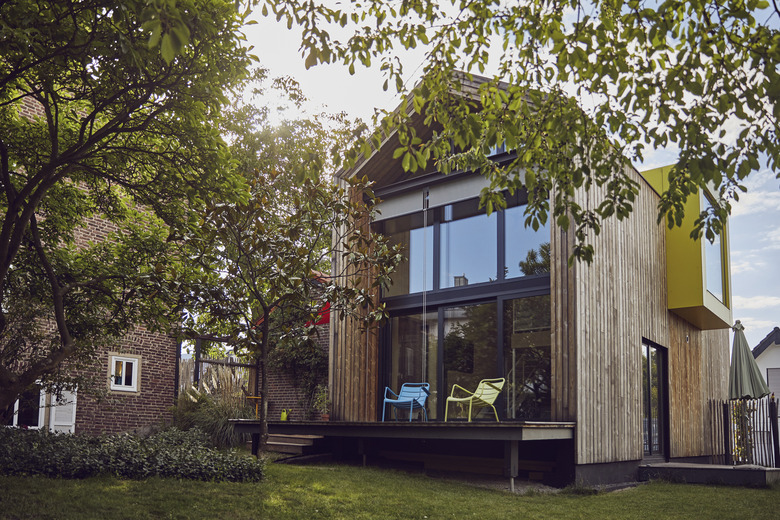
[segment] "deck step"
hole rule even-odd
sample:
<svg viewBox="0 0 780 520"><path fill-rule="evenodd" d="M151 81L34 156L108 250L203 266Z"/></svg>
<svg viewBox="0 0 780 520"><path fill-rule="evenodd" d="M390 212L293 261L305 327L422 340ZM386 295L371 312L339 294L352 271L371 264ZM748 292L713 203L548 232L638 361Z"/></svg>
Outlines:
<svg viewBox="0 0 780 520"><path fill-rule="evenodd" d="M266 445L266 450L281 453L305 455L320 453L325 451L322 440L325 437L313 435L269 435Z"/></svg>
<svg viewBox="0 0 780 520"><path fill-rule="evenodd" d="M641 464L638 469L638 480L643 481L662 479L674 482L681 482L701 484L719 484L758 487L765 487L780 481L780 469L750 465L736 466L729 466L710 464L672 463Z"/></svg>

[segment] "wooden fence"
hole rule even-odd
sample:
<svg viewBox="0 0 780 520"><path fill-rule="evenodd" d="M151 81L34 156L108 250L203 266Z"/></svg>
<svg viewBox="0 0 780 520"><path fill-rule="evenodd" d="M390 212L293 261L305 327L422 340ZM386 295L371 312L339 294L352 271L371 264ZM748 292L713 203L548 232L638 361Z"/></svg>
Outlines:
<svg viewBox="0 0 780 520"><path fill-rule="evenodd" d="M208 384L215 380L217 386L223 386L227 379L231 380L229 386L237 386L245 388L250 395L252 394L249 388L250 372L254 367L238 361L234 358L212 359L201 357L199 358L179 359L179 393L183 393L194 386L200 390L204 381Z"/></svg>
<svg viewBox="0 0 780 520"><path fill-rule="evenodd" d="M712 446L716 449L718 442L723 448L713 452L715 453L724 452L723 460L717 460L713 462L734 465L754 464L769 467L780 467L780 445L778 431L778 402L773 396L759 399L748 399L711 402L712 417L715 423L713 429ZM716 412L720 407L720 413ZM719 436L717 432L722 432Z"/></svg>

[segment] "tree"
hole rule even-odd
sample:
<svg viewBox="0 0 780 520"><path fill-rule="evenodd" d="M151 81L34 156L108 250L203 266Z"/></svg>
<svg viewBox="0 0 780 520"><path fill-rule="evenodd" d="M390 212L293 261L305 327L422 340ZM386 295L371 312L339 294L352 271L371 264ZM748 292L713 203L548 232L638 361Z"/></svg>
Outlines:
<svg viewBox="0 0 780 520"><path fill-rule="evenodd" d="M444 127L432 140L422 143L409 125L409 113L388 114L380 129L398 128L402 147L395 152L412 173L433 159L444 173L456 168L476 169L492 180L482 196L489 210L504 206L500 191L529 188L529 224L535 227L550 214L565 228L572 224L577 241L574 256L590 261L593 253L589 236L597 233L607 217L627 218L639 186L624 172L632 161L641 161L645 148L679 147L679 155L659 204L659 221L665 219L669 226L681 225L687 196L712 183L718 199L698 216L692 236L714 240L739 193L747 190L741 181L759 168L759 156L766 156L770 167L780 171L780 141L778 135L780 84L780 6L761 0L690 2L679 0L602 0L591 3L577 1L422 0L397 3L381 0L334 7L302 0L266 0L262 11L302 28L302 49L308 67L321 63L344 62L352 73L357 65L369 66L378 59L386 77L385 88L392 85L412 99L415 112ZM403 69L394 49L420 46L428 46L421 82L409 90L405 87ZM517 154L512 162L500 167L485 158L490 147L503 142ZM495 72L468 94L462 88L472 72ZM355 26L354 34L345 39L334 39L328 32ZM589 189L590 204L577 201L574 190ZM359 153L370 153L370 143L364 143Z"/></svg>
<svg viewBox="0 0 780 520"><path fill-rule="evenodd" d="M187 237L188 256L196 260L204 276L191 288L188 327L206 332L218 329L230 339L235 352L255 358L259 371L261 405L262 445L267 435L268 394L267 371L271 349L294 348L314 333L318 314L326 304L343 315L359 316L368 325L384 317L384 309L373 296L378 288L389 283L389 276L401 259L397 248L391 248L386 238L371 233L367 226L376 201L365 181L356 180L346 187L339 187L319 173L330 164L332 155L337 155L354 130L339 116L321 115L274 125L268 119L268 111L247 105L239 108L231 117L229 126L234 154L250 188L250 199L236 203L209 205L198 228ZM343 271L330 276L331 260L337 255L344 257Z"/></svg>
<svg viewBox="0 0 780 520"><path fill-rule="evenodd" d="M529 250L525 260L519 260L519 267L522 273L527 276L548 273L550 272L550 266L551 246L549 242L541 243L538 250L534 249Z"/></svg>
<svg viewBox="0 0 780 520"><path fill-rule="evenodd" d="M0 413L5 413L20 393L38 379L46 386L76 383L63 367L77 368L90 361L97 348L123 335L134 322L168 330L167 320L179 318L174 308L178 277L189 269L176 258L173 245L193 223L197 210L213 199L233 200L247 193L242 178L228 169L229 151L219 134L217 121L230 89L246 76L251 59L240 31L244 18L232 0L188 0L173 2L70 0L51 2L20 0L0 4L0 211L4 214L0 231ZM82 229L96 223L105 226L105 236L94 243L77 242Z"/></svg>

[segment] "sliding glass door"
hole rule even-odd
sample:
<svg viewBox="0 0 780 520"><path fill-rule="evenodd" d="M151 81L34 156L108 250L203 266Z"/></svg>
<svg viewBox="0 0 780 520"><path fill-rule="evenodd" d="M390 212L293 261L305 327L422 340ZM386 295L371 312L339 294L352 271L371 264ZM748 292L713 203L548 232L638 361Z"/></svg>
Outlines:
<svg viewBox="0 0 780 520"><path fill-rule="evenodd" d="M437 398L438 346L438 317L436 312L424 314L413 314L395 317L391 321L391 334L390 377L389 386L397 393L404 383L410 383L429 382L431 394L427 400L428 419L436 419Z"/></svg>
<svg viewBox="0 0 780 520"><path fill-rule="evenodd" d="M442 387L447 392L447 396L451 395L453 384L472 391L476 388L480 380L499 377L497 364L498 352L496 337L497 312L495 302L480 304L449 307L442 309L442 318L443 374ZM464 417L465 408L452 405L448 417L453 418ZM446 396L441 397L446 406ZM464 393L459 393L457 397L463 397Z"/></svg>

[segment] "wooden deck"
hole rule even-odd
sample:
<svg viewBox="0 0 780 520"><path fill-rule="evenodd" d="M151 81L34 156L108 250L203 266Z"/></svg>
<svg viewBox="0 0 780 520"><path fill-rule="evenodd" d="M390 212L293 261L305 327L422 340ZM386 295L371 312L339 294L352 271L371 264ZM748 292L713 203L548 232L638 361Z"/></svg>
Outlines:
<svg viewBox="0 0 780 520"><path fill-rule="evenodd" d="M269 422L269 434L300 434L342 437L373 438L440 439L525 441L573 439L575 426L574 422L483 422L479 421L469 422L462 421L440 422L414 422L394 421L390 422L294 421ZM239 433L255 434L259 432L259 420L251 419L234 419L230 421Z"/></svg>
<svg viewBox="0 0 780 520"><path fill-rule="evenodd" d="M546 441L573 443L575 428L574 422L491 422L487 421L417 422L393 421L389 422L305 421L269 422L269 435L317 435L333 442L334 446L354 446L366 465L368 459L374 457L419 463L427 469L450 470L484 473L502 474L510 479L510 489L514 489L514 479L520 475L526 475L530 478L565 484L564 480L554 474L561 467L569 465L574 461L566 460L574 453L565 449L554 461L527 460L520 455L536 451L539 447L523 449L523 446L535 446ZM231 421L237 432L252 434L253 454L258 454L260 421L252 419L236 419ZM464 449L437 453L435 449L454 444ZM486 443L499 448L499 453L486 453L482 451Z"/></svg>

